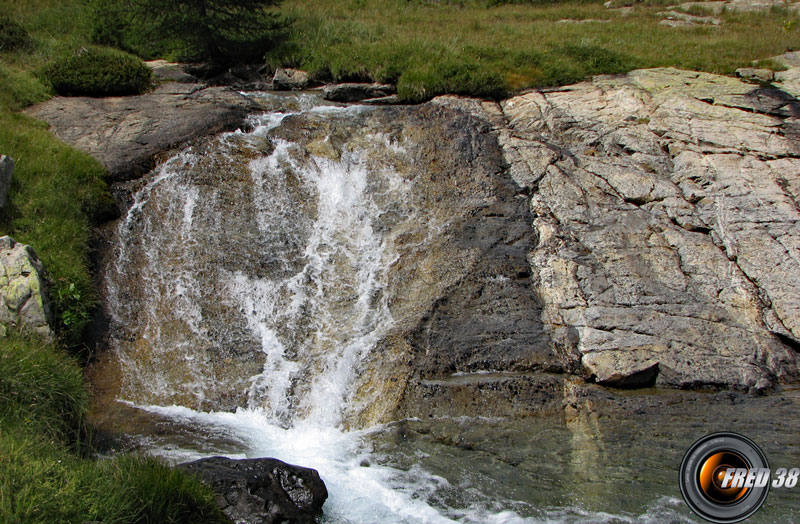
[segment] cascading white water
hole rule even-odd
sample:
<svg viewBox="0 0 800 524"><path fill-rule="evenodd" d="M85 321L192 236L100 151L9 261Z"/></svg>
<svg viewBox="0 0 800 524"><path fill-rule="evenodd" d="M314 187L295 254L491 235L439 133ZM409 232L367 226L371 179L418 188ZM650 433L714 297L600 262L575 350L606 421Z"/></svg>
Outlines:
<svg viewBox="0 0 800 524"><path fill-rule="evenodd" d="M107 294L112 318L123 334L111 338L122 368L124 397L135 402L175 402L194 407L216 407L215 400L227 396L224 387L247 390L246 400L238 401L238 407L263 408L273 422L286 426L307 418L327 427L339 425L359 364L392 323L385 290L387 269L392 260L392 245L373 225L382 211L377 199L402 199L403 183L389 168L379 171L368 168L364 151L345 151L334 157L303 154L290 140L274 139L271 154L257 155L241 166L241 149L254 149L253 142L280 124L286 114L270 114L262 117L253 133L228 135L220 139L210 166L207 152L187 150L168 161L150 182L134 195L134 203L119 227L118 252ZM247 377L225 371L231 363L246 371L260 359L262 366ZM248 238L258 237L251 249L230 228L248 228ZM222 164L223 178L208 185L201 180ZM225 184L235 175L237 185L251 194L230 194ZM233 247L243 258L221 256L208 251ZM237 358L243 344L252 350L246 358ZM271 267L263 271L261 258L270 259ZM231 196L248 200L230 204ZM250 180L242 181L242 166Z"/></svg>
<svg viewBox="0 0 800 524"><path fill-rule="evenodd" d="M312 158L310 167L293 166L317 195L316 214L303 254L306 262L300 271L283 280L254 279L240 272L231 273L228 283L231 298L247 315L248 326L259 338L266 358L263 372L252 379L248 397L248 407L264 406L273 421L289 424L297 419L307 419L323 426L338 426L359 363L392 323L384 291L390 248L374 230L371 222L380 210L367 191L368 173L358 153L345 153L340 159ZM252 162L250 168L255 188L265 188L265 179L281 169L281 164L292 164L288 142L279 142L273 155ZM295 332L306 330L307 336L290 347L281 339L280 330ZM259 214L259 228L263 233L275 226ZM268 196L261 193L256 198L271 206ZM391 178L392 173L379 174Z"/></svg>

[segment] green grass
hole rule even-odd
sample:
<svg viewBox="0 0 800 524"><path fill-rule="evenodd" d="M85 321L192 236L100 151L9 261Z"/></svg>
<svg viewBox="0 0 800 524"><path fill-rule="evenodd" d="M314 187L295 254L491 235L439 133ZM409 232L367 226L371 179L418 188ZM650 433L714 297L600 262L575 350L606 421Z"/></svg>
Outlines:
<svg viewBox="0 0 800 524"><path fill-rule="evenodd" d="M24 2L0 0L0 13L11 19L17 40L21 26L31 40L0 49L0 153L10 155L16 163L8 208L0 218L0 232L32 246L42 260L52 285L58 324L58 342L51 343L14 334L0 339L0 522L23 524L81 523L95 521L107 524L184 523L228 523L215 503L211 491L197 480L152 459L123 456L105 460L90 459L90 429L85 421L89 395L75 353L96 298L90 270L90 248L93 224L114 212L105 179L105 171L95 160L57 140L43 124L18 112L22 108L49 98L54 92L40 73L49 61L89 45L91 24L83 1L29 0Z"/></svg>
<svg viewBox="0 0 800 524"><path fill-rule="evenodd" d="M284 0L283 12L293 18L293 39L267 54L272 66L292 66L307 69L318 78L328 80L369 80L397 82L401 97L410 101L422 100L443 92L471 94L496 98L527 88L565 85L602 73L621 73L635 68L669 66L727 74L754 61L800 46L800 27L786 11L776 10L760 14L723 14L721 27L670 28L659 24L664 2L637 3L634 12L627 16L604 7L601 1L517 2L498 5L486 1L436 2L405 0ZM606 22L566 23L560 20L602 20Z"/></svg>
<svg viewBox="0 0 800 524"><path fill-rule="evenodd" d="M229 523L215 503L212 493L196 479L166 466L156 459L125 456L100 461L80 457L70 452L61 445L29 432L12 430L0 439L0 521L18 524L84 523L94 521L110 524L140 524L169 523L204 524Z"/></svg>
<svg viewBox="0 0 800 524"><path fill-rule="evenodd" d="M195 478L170 468L155 459L124 456L100 461L86 457L88 431L85 423L88 395L78 363L55 344L43 344L41 340L12 335L0 343L0 522L22 524L81 523L96 520L105 524L184 523L224 523L228 522L215 503L213 494Z"/></svg>
<svg viewBox="0 0 800 524"><path fill-rule="evenodd" d="M30 34L32 41L29 47L0 53L0 153L10 156L16 163L10 194L10 204L0 219L0 234L8 234L20 242L31 245L43 262L54 289L53 296L59 334L67 344L77 346L94 305L95 293L89 269L89 251L93 223L113 213L113 204L105 182L105 171L98 162L60 142L49 132L44 124L17 112L22 108L47 99L54 93L40 72L50 60L63 56L89 43L88 12L81 2L36 1L18 2L0 0L0 11L20 25Z"/></svg>
<svg viewBox="0 0 800 524"><path fill-rule="evenodd" d="M80 368L73 359L62 352L54 344L44 344L34 338L22 338L13 335L5 338L0 346L0 418L6 424L25 428L52 439L74 442L79 441L84 423L84 415L88 407L88 395Z"/></svg>
<svg viewBox="0 0 800 524"><path fill-rule="evenodd" d="M55 308L59 321L59 332L69 344L78 341L94 303L95 292L89 269L89 256L91 228L95 218L106 216L113 211L111 198L106 185L104 168L86 154L77 151L56 140L43 124L25 115L8 111L0 111L0 151L14 158L15 168L10 195L10 204L0 224L0 233L10 235L20 242L33 246L43 263L55 289ZM71 294L61 291L70 287L75 291Z"/></svg>

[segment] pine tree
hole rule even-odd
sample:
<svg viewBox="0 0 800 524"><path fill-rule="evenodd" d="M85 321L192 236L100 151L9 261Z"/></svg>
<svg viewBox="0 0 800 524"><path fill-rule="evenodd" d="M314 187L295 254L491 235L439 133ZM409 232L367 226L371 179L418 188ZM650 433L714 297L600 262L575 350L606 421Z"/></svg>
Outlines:
<svg viewBox="0 0 800 524"><path fill-rule="evenodd" d="M137 32L151 42L165 42L169 45L156 47L179 48L184 58L209 62L217 68L242 63L253 63L262 59L265 53L276 41L286 24L282 17L272 9L281 0L96 0L95 5L106 5L103 11L110 12L111 3L116 10L117 23L121 22L120 18L127 18L137 28ZM110 43L120 36L113 35L107 39Z"/></svg>

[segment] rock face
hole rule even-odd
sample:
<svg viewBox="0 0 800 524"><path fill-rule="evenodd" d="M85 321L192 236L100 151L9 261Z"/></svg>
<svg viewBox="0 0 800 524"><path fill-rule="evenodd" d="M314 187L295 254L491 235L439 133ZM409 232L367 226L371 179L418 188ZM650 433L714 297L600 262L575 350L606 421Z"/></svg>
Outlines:
<svg viewBox="0 0 800 524"><path fill-rule="evenodd" d="M157 80L164 81L184 83L198 83L198 78L186 71L187 67L185 64L170 62L162 60L145 61L146 65L151 68L153 75Z"/></svg>
<svg viewBox="0 0 800 524"><path fill-rule="evenodd" d="M235 91L221 87L205 87L198 84L169 83L161 86L152 92L141 96L100 98L82 97L57 97L29 109L27 113L50 124L52 130L59 138L98 159L109 171L113 180L123 180L142 175L153 167L155 156L194 138L240 127L248 113L257 109L256 103Z"/></svg>
<svg viewBox="0 0 800 524"><path fill-rule="evenodd" d="M341 84L334 84L328 85L324 88L323 95L326 100L342 102L352 102L387 97L394 94L396 90L393 85L388 84L350 83L345 83Z"/></svg>
<svg viewBox="0 0 800 524"><path fill-rule="evenodd" d="M14 163L12 159L5 155L0 155L0 210L2 210L6 207L8 200L8 196L14 169Z"/></svg>
<svg viewBox="0 0 800 524"><path fill-rule="evenodd" d="M800 143L796 140L799 106L793 97L778 89L757 87L731 78L666 69L636 71L622 77L607 77L549 92L537 92L505 101L501 111L509 126L500 136L515 179L532 193L531 206L538 242L529 254L534 288L544 303L543 321L554 342L592 379L615 386L631 380L681 387L706 384L758 388L797 376L797 357L794 350L800 341L800 211L798 195L800 184Z"/></svg>
<svg viewBox="0 0 800 524"><path fill-rule="evenodd" d="M130 189L136 200L103 267L115 274L110 339L118 354L125 397L147 403L178 403L204 409L230 409L245 404L271 409L276 419L287 424L317 409L311 403L319 374L340 365L336 351L369 341L370 350L357 360L343 423L358 426L404 417L437 415L526 415L564 408L564 397L582 380L615 387L714 387L759 390L797 379L800 342L800 119L800 58L791 54L773 87L713 75L668 69L643 70L550 90L536 91L497 103L445 96L418 107L287 110L252 134L237 134L200 143ZM75 130L71 142L91 150ZM311 272L313 259L327 261ZM375 244L375 254L358 251ZM191 353L175 359L176 348ZM365 276L364 267L381 268Z"/></svg>
<svg viewBox="0 0 800 524"><path fill-rule="evenodd" d="M322 511L322 507L328 495L325 485L315 470L292 465L270 458L236 460L222 457L212 457L178 465L179 468L197 475L215 491L218 503L225 513L237 524L313 524Z"/></svg>
<svg viewBox="0 0 800 524"><path fill-rule="evenodd" d="M43 267L31 247L16 242L8 236L2 236L0 240L0 327L3 331L12 326L23 332L35 332L49 339L53 337L52 326L52 316L48 303L47 293L43 276Z"/></svg>

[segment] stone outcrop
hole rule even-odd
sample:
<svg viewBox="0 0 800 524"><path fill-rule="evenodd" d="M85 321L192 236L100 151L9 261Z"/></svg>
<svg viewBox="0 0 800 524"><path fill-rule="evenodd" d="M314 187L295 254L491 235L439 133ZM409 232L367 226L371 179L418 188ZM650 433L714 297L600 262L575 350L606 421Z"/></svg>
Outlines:
<svg viewBox="0 0 800 524"><path fill-rule="evenodd" d="M774 80L774 73L771 69L753 68L739 68L734 72L737 76L745 80L755 83L767 83Z"/></svg>
<svg viewBox="0 0 800 524"><path fill-rule="evenodd" d="M375 99L387 97L393 95L396 91L394 86L389 84L363 83L345 83L341 84L331 84L324 87L323 96L326 100L341 102L355 102L370 99Z"/></svg>
<svg viewBox="0 0 800 524"><path fill-rule="evenodd" d="M11 182L14 170L14 163L12 159L5 155L0 155L0 211L4 209L8 202L8 196L11 184Z"/></svg>
<svg viewBox="0 0 800 524"><path fill-rule="evenodd" d="M623 77L599 77L590 82L513 98L503 103L500 114L508 124L499 136L516 181L532 193L531 206L538 242L529 254L534 288L543 301L543 320L555 344L579 364L587 377L615 386L630 380L680 387L704 384L756 388L797 376L797 348L800 341L800 206L800 144L796 138L800 106L791 94L775 88L763 88L725 77L667 69L635 71Z"/></svg>
<svg viewBox="0 0 800 524"><path fill-rule="evenodd" d="M162 240L150 245L153 235L126 243L132 274L157 258L176 265L162 275L167 284L182 264L205 280L188 287L197 297L157 295L147 326L181 341L194 336L203 355L168 368L167 382L186 385L167 400L191 406L193 396L203 399L199 407L229 409L245 402L246 381L263 369L262 339L254 336L243 308L219 298L235 273L252 280L282 278L304 267L304 246L317 215L316 194L301 177L307 168L330 165L341 169L355 152L370 174L369 193L382 213L372 226L394 250L385 292L394 322L363 363L349 422L356 426L401 417L433 414L526 415L560 408L566 391L575 390L574 377L614 387L717 387L759 391L797 378L800 341L800 159L800 59L795 52L782 58L789 70L776 73L773 86L707 74L667 69L640 70L555 89L535 91L498 103L444 96L422 106L303 113L287 117L263 135L225 138L226 153L217 155L213 142L198 145L196 166L146 194L131 231L158 223L168 231ZM154 337L138 340L149 282L125 283L130 321L121 322L112 335L161 375L166 368L151 354ZM118 126L80 128L54 124L57 134L100 158L118 145L98 146L98 136L119 138ZM171 301L201 304L202 330L178 315L163 331L156 321L176 313ZM273 171L254 177L246 166L263 164L280 146L286 148ZM307 332L276 329L288 346L306 343ZM280 227L257 230L260 215L281 212ZM192 229L214 226L233 233L223 238ZM214 376L213 384L201 392L194 378ZM194 235L191 243L171 234L183 228ZM134 381L128 387L147 396L148 388ZM296 204L265 204L278 196ZM401 180L388 183L384 171L395 173ZM336 307L345 308L351 299L344 296Z"/></svg>
<svg viewBox="0 0 800 524"><path fill-rule="evenodd" d="M659 24L674 27L689 27L701 25L704 25L713 27L721 25L722 21L718 18L707 16L701 16L693 15L679 11L672 10L668 11L657 13L664 18Z"/></svg>
<svg viewBox="0 0 800 524"><path fill-rule="evenodd" d="M304 71L288 68L278 68L275 72L273 77L272 86L274 90L284 91L299 90L307 89L311 84L310 78L308 73Z"/></svg>
<svg viewBox="0 0 800 524"><path fill-rule="evenodd" d="M52 316L49 306L42 265L31 247L16 242L6 235L0 238L0 328L4 333L10 326L22 332L35 332L49 339L53 337L52 324Z"/></svg>
<svg viewBox="0 0 800 524"><path fill-rule="evenodd" d="M218 503L228 517L238 524L314 524L328 495L325 485L316 470L291 465L276 459L265 458L236 460L223 457L212 457L178 465L179 469L196 474L216 492Z"/></svg>
<svg viewBox="0 0 800 524"><path fill-rule="evenodd" d="M28 114L49 123L53 132L64 141L90 154L107 168L113 180L124 180L142 175L153 167L157 155L197 137L237 128L242 125L246 116L258 107L254 101L231 89L222 87L207 87L197 84L170 83L161 86L152 92L141 96L97 98L85 97L57 97L27 110Z"/></svg>
<svg viewBox="0 0 800 524"><path fill-rule="evenodd" d="M171 62L164 60L154 60L144 62L151 69L156 80L167 82L192 83L198 83L198 78L187 71L188 67L186 64Z"/></svg>

